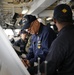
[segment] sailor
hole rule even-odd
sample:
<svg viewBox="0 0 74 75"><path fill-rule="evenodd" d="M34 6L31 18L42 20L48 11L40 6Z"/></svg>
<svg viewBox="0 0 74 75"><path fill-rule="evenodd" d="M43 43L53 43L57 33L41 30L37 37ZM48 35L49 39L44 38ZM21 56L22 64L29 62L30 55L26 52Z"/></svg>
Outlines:
<svg viewBox="0 0 74 75"><path fill-rule="evenodd" d="M49 52L46 58L47 63L48 61L47 65L47 75L74 75L74 28L72 16L72 14L73 16L72 11L69 5L65 4L61 4L57 6L56 6L54 10L53 19L54 22L58 29L58 33L59 31L57 38L53 41L49 50ZM45 71L45 66L43 69L44 64L42 64L41 68L41 72L44 73ZM46 75L46 74L42 74L45 75Z"/></svg>
<svg viewBox="0 0 74 75"><path fill-rule="evenodd" d="M24 21L25 19L24 23L24 27L22 28L22 32L24 30L31 34L32 34L31 37L31 45L29 49L29 51L26 58L24 60L24 64L26 62L27 67L28 66L32 66L30 67L34 66L34 62L37 62L38 56L40 59L40 63L41 63L45 60L46 56L48 53L48 51L52 42L56 37L56 33L53 31L55 30L53 30L48 26L44 25L41 23L39 23L39 22L35 16L33 15L27 15L25 16L24 17Z"/></svg>

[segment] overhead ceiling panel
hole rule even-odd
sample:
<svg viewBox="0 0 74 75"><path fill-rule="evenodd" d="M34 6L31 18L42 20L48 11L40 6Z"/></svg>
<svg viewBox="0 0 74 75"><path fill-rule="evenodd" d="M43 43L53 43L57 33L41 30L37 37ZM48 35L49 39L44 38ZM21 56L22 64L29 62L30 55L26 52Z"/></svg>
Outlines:
<svg viewBox="0 0 74 75"><path fill-rule="evenodd" d="M53 3L57 1L58 0L36 0L35 2L31 7L28 13L29 14L35 14L35 15L40 13L41 12L49 6L53 4Z"/></svg>

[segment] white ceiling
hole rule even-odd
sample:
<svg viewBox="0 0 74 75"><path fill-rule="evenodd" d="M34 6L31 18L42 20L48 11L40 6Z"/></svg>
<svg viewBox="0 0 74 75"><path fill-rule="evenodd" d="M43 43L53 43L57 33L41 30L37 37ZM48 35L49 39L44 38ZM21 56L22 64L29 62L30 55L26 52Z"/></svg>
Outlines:
<svg viewBox="0 0 74 75"><path fill-rule="evenodd" d="M41 18L42 19L42 23L46 24L45 23L45 19L49 17L52 18L53 14L53 10L56 5L62 3L62 2L67 3L71 6L72 4L74 7L74 0L29 0L31 1L27 0L24 0L25 1L29 1L29 2L15 2L16 0L0 0L0 18L1 16L0 20L0 24L3 26L5 23L6 22L10 23L12 19L12 17L13 17L15 13L21 14L22 12L22 7L24 6L28 7L29 11L28 10L27 14L31 14L36 15L36 16ZM17 19L16 26L18 24L21 18L21 17ZM72 9L73 11L73 17L74 15L74 9ZM20 1L22 1L22 0L20 0ZM17 0L18 1L19 1L19 0Z"/></svg>
<svg viewBox="0 0 74 75"><path fill-rule="evenodd" d="M58 0L35 0L34 4L32 5L28 13L29 14L38 14L51 5Z"/></svg>
<svg viewBox="0 0 74 75"><path fill-rule="evenodd" d="M22 3L20 2L19 4L18 2L14 2L15 0L1 0L0 4L1 3L0 6L2 9L1 11L2 11L2 13L7 14L7 13L12 13L14 15L15 12L21 14L22 11L22 8L23 6L27 6L29 10L27 14L33 14L39 17L46 17L49 16L52 17L53 9L52 10L51 9L47 9L49 7L52 5L55 6L55 3L57 2L57 5L59 1L61 2L63 1L63 2L70 2L71 0L31 0L29 2L22 2ZM19 1L19 0L16 1ZM73 13L74 13L74 10ZM27 0L26 0L27 1ZM47 10L46 9L47 9Z"/></svg>
<svg viewBox="0 0 74 75"><path fill-rule="evenodd" d="M27 6L29 10L27 14L30 14L39 15L39 13L43 11L45 9L51 5L56 1L58 0L32 0L29 2L17 3L13 3L14 0L1 0L2 5L1 3L0 7L2 8L2 11L4 14L9 12L14 14L16 11L16 13L20 13L21 15L22 9L23 6Z"/></svg>

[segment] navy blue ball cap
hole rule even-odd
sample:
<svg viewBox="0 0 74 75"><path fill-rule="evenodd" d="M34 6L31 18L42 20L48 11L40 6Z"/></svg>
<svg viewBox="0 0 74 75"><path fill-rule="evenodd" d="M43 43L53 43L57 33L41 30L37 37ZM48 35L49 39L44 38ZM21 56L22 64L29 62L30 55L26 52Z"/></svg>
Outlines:
<svg viewBox="0 0 74 75"><path fill-rule="evenodd" d="M21 34L26 34L28 33L24 30L19 33Z"/></svg>
<svg viewBox="0 0 74 75"><path fill-rule="evenodd" d="M26 15L23 17L25 21L24 20L24 25L22 29L22 30L27 29L29 28L31 23L37 19L35 16L31 15Z"/></svg>
<svg viewBox="0 0 74 75"><path fill-rule="evenodd" d="M56 6L54 10L53 18L55 19L59 19L65 22L70 21L72 21L72 11L69 5L65 4L61 4L57 6Z"/></svg>

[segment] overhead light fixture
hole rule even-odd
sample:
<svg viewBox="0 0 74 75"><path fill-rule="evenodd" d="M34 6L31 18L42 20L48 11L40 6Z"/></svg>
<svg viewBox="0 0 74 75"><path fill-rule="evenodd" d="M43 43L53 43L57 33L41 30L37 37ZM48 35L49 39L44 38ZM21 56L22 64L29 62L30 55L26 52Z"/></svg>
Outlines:
<svg viewBox="0 0 74 75"><path fill-rule="evenodd" d="M60 1L59 1L58 5L61 4L70 4L68 3L72 0L62 0Z"/></svg>
<svg viewBox="0 0 74 75"><path fill-rule="evenodd" d="M45 19L47 20L47 21L52 19L53 18L49 17Z"/></svg>
<svg viewBox="0 0 74 75"><path fill-rule="evenodd" d="M24 6L23 7L22 14L26 14L28 11L28 7Z"/></svg>

